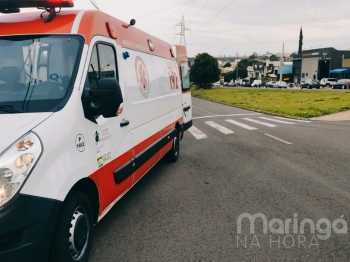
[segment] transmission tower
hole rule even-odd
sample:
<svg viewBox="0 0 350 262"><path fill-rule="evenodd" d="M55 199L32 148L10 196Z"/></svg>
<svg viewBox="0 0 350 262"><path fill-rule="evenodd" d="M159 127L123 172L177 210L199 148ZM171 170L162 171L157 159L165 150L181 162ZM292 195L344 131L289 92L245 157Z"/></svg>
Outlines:
<svg viewBox="0 0 350 262"><path fill-rule="evenodd" d="M186 31L190 31L190 29L186 28L185 25L184 15L182 15L182 18L180 23L175 25L175 27L176 27L180 26L181 30L181 32L175 34L175 36L178 35L180 35L180 45L182 45L186 46L186 39L185 35Z"/></svg>

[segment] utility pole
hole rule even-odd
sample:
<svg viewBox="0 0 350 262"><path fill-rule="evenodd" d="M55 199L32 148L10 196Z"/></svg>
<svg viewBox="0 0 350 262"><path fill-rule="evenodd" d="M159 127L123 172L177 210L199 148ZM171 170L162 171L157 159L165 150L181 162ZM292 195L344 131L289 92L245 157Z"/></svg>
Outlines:
<svg viewBox="0 0 350 262"><path fill-rule="evenodd" d="M236 51L236 63L237 61L236 66L236 85L238 82L238 54Z"/></svg>
<svg viewBox="0 0 350 262"><path fill-rule="evenodd" d="M185 25L184 15L182 15L182 18L180 23L175 25L175 27L180 26L181 30L180 32L175 34L176 35L180 35L180 45L186 46L186 40L185 35L186 31L190 31L190 29L186 28Z"/></svg>
<svg viewBox="0 0 350 262"><path fill-rule="evenodd" d="M284 44L283 42L282 55L280 62L280 69L281 67L280 74L280 81L283 81L282 76L283 78L283 68L284 54Z"/></svg>

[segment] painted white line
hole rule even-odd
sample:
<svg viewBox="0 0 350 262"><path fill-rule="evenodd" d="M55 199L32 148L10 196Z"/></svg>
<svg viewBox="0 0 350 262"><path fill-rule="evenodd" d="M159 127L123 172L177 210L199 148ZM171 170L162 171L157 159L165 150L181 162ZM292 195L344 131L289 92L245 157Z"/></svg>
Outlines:
<svg viewBox="0 0 350 262"><path fill-rule="evenodd" d="M229 119L226 119L228 120L224 120L232 124L236 125L245 129L252 130L257 130L258 128L253 127L237 121Z"/></svg>
<svg viewBox="0 0 350 262"><path fill-rule="evenodd" d="M231 130L227 129L227 128L217 124L216 123L212 121L207 121L209 122L204 122L208 125L216 129L224 134L232 134L235 133Z"/></svg>
<svg viewBox="0 0 350 262"><path fill-rule="evenodd" d="M277 126L269 123L263 122L253 119L247 118L243 118L244 120L256 123L262 125L270 127L275 127Z"/></svg>
<svg viewBox="0 0 350 262"><path fill-rule="evenodd" d="M198 119L207 118L222 117L237 116L250 116L261 115L261 113L249 113L245 114L235 114L219 115L206 116L196 117L191 118L193 119Z"/></svg>
<svg viewBox="0 0 350 262"><path fill-rule="evenodd" d="M296 124L292 122L288 122L280 120L274 119L264 117L260 117L258 118L262 119L275 122L280 123L292 125L294 125Z"/></svg>
<svg viewBox="0 0 350 262"><path fill-rule="evenodd" d="M198 107L192 105L193 107L205 112L215 116L216 115L212 113Z"/></svg>
<svg viewBox="0 0 350 262"><path fill-rule="evenodd" d="M291 121L302 122L306 123L310 123L313 121L301 120L288 118L278 117L279 116L274 116L274 118L275 118Z"/></svg>
<svg viewBox="0 0 350 262"><path fill-rule="evenodd" d="M199 130L199 129L194 126L193 126L187 130L198 140L200 139L204 139L207 138L207 135L206 135Z"/></svg>
<svg viewBox="0 0 350 262"><path fill-rule="evenodd" d="M289 142L284 140L271 135L265 133L263 134L269 137L284 143L290 145L291 145L293 144Z"/></svg>

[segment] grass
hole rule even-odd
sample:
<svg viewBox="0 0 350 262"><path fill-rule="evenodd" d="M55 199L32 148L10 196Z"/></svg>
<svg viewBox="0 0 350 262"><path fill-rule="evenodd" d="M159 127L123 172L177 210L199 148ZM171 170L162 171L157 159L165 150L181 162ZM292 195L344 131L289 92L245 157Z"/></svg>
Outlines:
<svg viewBox="0 0 350 262"><path fill-rule="evenodd" d="M277 115L301 118L311 118L335 113L343 111L350 110L350 92L319 91L313 90L285 90L257 89L223 88L213 88L215 89L201 90L192 89L192 96L242 108L251 109L262 112L271 113Z"/></svg>

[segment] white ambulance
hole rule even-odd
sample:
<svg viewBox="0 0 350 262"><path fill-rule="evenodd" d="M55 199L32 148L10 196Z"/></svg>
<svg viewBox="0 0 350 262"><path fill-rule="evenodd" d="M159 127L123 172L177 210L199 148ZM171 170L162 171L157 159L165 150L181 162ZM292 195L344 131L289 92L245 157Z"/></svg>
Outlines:
<svg viewBox="0 0 350 262"><path fill-rule="evenodd" d="M83 11L64 9L73 6L72 0L0 0L0 12L9 14L0 17L0 214L0 261L88 261L94 225L104 217L117 201L161 159L165 157L174 162L178 159L180 142L184 131L192 125L192 112L186 48L179 46L173 50L170 44L137 29L133 22L125 23L99 11ZM39 12L15 14L28 7L43 8Z"/></svg>

